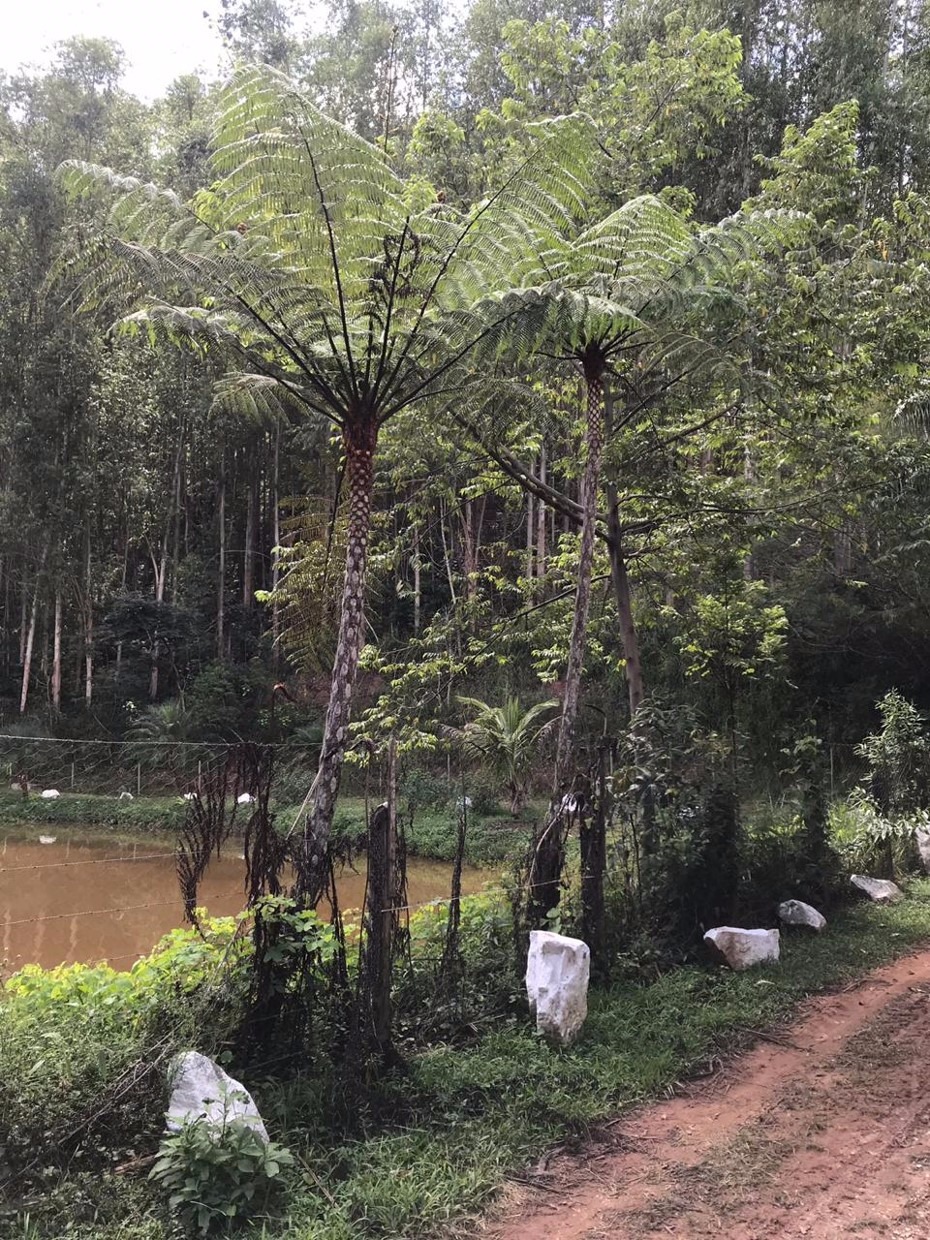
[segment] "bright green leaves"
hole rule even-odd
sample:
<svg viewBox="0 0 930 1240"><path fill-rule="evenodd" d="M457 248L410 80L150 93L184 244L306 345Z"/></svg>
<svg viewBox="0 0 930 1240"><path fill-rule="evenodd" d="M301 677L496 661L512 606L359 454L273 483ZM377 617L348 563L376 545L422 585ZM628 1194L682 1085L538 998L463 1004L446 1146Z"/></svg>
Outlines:
<svg viewBox="0 0 930 1240"><path fill-rule="evenodd" d="M219 1126L204 1120L187 1121L179 1131L164 1138L159 1147L158 1157L149 1174L167 1193L169 1209L184 1226L204 1237L214 1233L234 1219L243 1219L264 1206L282 1169L293 1167L295 1159L289 1150L272 1142L267 1142L247 1123L240 1119L232 1119Z"/></svg>

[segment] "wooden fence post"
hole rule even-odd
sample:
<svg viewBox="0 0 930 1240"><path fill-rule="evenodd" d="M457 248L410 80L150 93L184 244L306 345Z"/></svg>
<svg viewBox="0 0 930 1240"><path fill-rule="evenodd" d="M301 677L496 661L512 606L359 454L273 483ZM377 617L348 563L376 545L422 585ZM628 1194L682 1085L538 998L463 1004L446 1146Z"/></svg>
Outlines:
<svg viewBox="0 0 930 1240"><path fill-rule="evenodd" d="M392 740L389 747L388 760L388 800L373 811L369 825L367 914L366 919L367 938L366 963L368 1000L373 1041L385 1058L392 1058L391 1029L391 991L394 929L397 913L393 905L397 829L396 762L396 743Z"/></svg>

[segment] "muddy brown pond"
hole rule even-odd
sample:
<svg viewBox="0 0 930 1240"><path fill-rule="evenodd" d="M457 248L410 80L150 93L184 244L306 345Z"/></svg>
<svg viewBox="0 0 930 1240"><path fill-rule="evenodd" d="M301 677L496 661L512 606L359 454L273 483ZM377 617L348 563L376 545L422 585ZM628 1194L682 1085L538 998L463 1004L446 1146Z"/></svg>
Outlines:
<svg viewBox="0 0 930 1240"><path fill-rule="evenodd" d="M164 933L184 923L171 846L143 841L127 844L112 844L63 836L28 840L10 835L0 838L0 972L7 976L29 962L49 967L63 963L108 961L116 968L129 969L136 958L147 953ZM231 847L229 854L213 861L202 883L199 902L213 915L231 915L243 908L244 862ZM411 905L449 896L451 864L413 858L408 860L408 895ZM345 910L358 909L362 904L365 882L364 857L357 873L346 868L337 880L340 905ZM466 869L463 874L463 893L476 891L495 876L494 870Z"/></svg>

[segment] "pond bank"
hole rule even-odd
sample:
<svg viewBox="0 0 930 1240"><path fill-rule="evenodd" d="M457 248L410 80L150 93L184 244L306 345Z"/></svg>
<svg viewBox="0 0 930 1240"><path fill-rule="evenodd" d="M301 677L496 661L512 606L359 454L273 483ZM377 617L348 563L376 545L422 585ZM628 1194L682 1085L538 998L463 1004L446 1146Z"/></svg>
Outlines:
<svg viewBox="0 0 930 1240"><path fill-rule="evenodd" d="M0 793L0 828L70 828L77 832L96 832L112 839L128 842L142 838L171 846L184 821L187 807L179 797L142 797L121 800L113 796L65 792L57 799L43 799L33 792L26 800L19 793L8 790ZM466 861L473 865L506 861L522 852L533 825L528 820L472 815L466 840ZM456 848L457 824L454 812L440 809L422 809L415 814L413 824L405 824L408 855L451 862ZM365 831L365 800L358 798L342 797L339 802L334 823L334 836L356 839ZM271 804L277 822L290 826L299 812L299 804ZM247 807L240 807L235 820L242 831L248 820Z"/></svg>

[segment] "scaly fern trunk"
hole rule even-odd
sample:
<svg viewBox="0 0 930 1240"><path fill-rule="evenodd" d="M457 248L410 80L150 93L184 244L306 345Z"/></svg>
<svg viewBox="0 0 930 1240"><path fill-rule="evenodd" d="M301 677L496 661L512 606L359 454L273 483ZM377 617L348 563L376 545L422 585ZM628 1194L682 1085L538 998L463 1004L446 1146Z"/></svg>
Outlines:
<svg viewBox="0 0 930 1240"><path fill-rule="evenodd" d="M319 764L311 795L305 833L305 852L297 885L301 894L314 902L321 893L326 880L326 857L347 742L352 700L364 638L365 590L374 478L374 458L378 427L373 418L365 416L348 421L343 433L349 494L346 560L339 629Z"/></svg>

